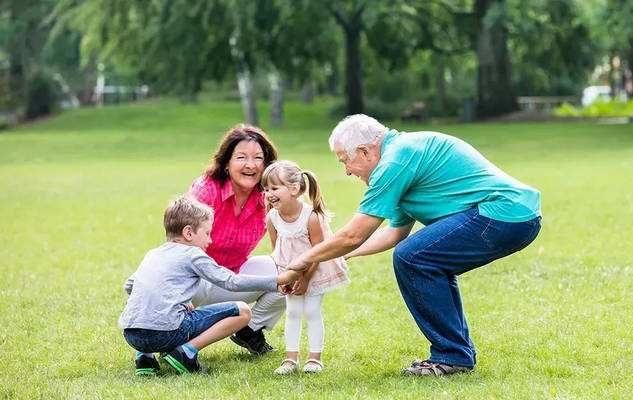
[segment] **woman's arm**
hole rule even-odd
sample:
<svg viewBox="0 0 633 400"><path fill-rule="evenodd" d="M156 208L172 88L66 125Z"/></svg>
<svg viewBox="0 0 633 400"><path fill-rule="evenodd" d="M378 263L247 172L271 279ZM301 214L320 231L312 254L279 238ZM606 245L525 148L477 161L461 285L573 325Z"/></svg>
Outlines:
<svg viewBox="0 0 633 400"><path fill-rule="evenodd" d="M359 247L346 255L345 258L348 259L354 257L375 254L392 248L402 240L408 236L413 226L413 222L411 224L395 228L393 227L384 227L377 230Z"/></svg>

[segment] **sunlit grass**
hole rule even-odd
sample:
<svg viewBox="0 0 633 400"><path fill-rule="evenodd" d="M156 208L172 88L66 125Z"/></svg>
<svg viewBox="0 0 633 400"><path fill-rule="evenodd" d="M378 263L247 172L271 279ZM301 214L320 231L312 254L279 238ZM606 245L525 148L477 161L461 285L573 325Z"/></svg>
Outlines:
<svg viewBox="0 0 633 400"><path fill-rule="evenodd" d="M326 337L325 372L319 376L275 377L272 372L282 358L283 341L281 324L268 336L279 352L254 360L228 341L204 349L200 359L212 369L209 375L178 377L166 370L156 379L144 380L134 377L131 352L115 324L125 300L121 285L148 249L162 242L161 211L169 198L184 191L203 168L223 131L241 119L238 103L205 103L187 106L174 101L153 101L144 104L72 111L43 122L0 133L0 319L0 398L399 398L480 399L484 398L627 399L632 391L633 347L633 260L633 126L582 123L482 124L439 126L390 124L406 130L437 130L465 138L506 171L543 191L544 229L535 243L523 252L461 276L462 293L478 354L478 368L470 375L441 379L407 379L398 372L414 358L427 356L428 345L412 321L397 290L388 253L351 262L352 284L325 297ZM293 103L286 108L286 128L273 130L263 123L285 158L295 160L318 174L329 207L335 214L334 227L340 226L355 210L364 187L344 174L327 147L327 135L336 122L327 118L328 101L311 106ZM257 253L270 251L265 240Z"/></svg>

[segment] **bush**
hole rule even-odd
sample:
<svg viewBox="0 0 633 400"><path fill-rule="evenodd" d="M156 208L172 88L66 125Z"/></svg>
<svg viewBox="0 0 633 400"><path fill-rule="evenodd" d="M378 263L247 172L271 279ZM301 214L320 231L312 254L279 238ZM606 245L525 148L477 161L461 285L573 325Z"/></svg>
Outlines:
<svg viewBox="0 0 633 400"><path fill-rule="evenodd" d="M554 115L561 117L633 117L633 100L627 102L619 101L597 101L586 107L582 108L577 108L567 103L565 103L553 111Z"/></svg>
<svg viewBox="0 0 633 400"><path fill-rule="evenodd" d="M56 110L58 101L60 97L59 89L57 84L50 75L43 72L36 72L31 78L28 84L28 88L26 98L26 110L25 115L26 119L31 119L50 114Z"/></svg>
<svg viewBox="0 0 633 400"><path fill-rule="evenodd" d="M580 116L580 110L575 107L569 103L565 102L560 106L554 109L553 113L555 116L562 117L576 117Z"/></svg>

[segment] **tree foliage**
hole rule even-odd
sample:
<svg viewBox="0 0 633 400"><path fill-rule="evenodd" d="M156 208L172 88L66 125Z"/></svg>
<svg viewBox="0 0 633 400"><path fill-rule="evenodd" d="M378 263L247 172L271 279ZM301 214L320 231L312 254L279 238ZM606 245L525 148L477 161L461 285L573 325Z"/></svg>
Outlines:
<svg viewBox="0 0 633 400"><path fill-rule="evenodd" d="M597 46L591 42L589 27L583 22L575 2L571 0L560 0L556 1L538 0L527 2L513 0L510 9L510 42L514 71L513 81L517 92L523 95L578 95L596 61Z"/></svg>
<svg viewBox="0 0 633 400"><path fill-rule="evenodd" d="M375 108L388 104L395 109L421 99L436 113L456 113L462 98L477 96L481 116L492 116L516 109L515 95L575 95L586 84L590 71L607 60L612 76L618 59L624 67L618 79L623 78L633 65L633 3L629 0L535 0L528 2L517 0L397 0L386 2L378 0L231 0L196 1L188 0L5 0L0 5L0 80L1 104L24 107L28 86L39 69L46 70L42 76L63 75L75 87L89 87L99 61L108 69L150 85L155 93L175 93L192 100L208 81L234 81L240 73L255 77L272 72L283 82L300 86L316 77L344 76L346 113L363 112L367 101ZM339 83L330 79L330 89Z"/></svg>

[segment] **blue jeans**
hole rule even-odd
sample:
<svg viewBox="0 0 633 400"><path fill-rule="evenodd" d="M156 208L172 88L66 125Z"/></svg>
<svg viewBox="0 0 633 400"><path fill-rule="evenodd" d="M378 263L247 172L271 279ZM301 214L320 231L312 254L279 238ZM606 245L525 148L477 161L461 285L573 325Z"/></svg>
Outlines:
<svg viewBox="0 0 633 400"><path fill-rule="evenodd" d="M477 208L468 210L439 219L411 235L397 245L393 253L393 261L396 278L404 300L419 328L431 344L430 351L430 360L434 362L469 367L473 367L476 362L476 353L474 345L470 337L467 323L463 310L457 280L458 275L523 249L535 239L541 227L539 216L527 222L511 223L494 220L480 215Z"/></svg>
<svg viewBox="0 0 633 400"><path fill-rule="evenodd" d="M138 351L145 353L164 352L168 352L176 347L188 342L202 333L218 322L226 318L239 315L239 308L235 302L225 302L199 307L187 313L178 329L169 331L164 331L136 328L130 328L124 329L124 336L129 345Z"/></svg>

